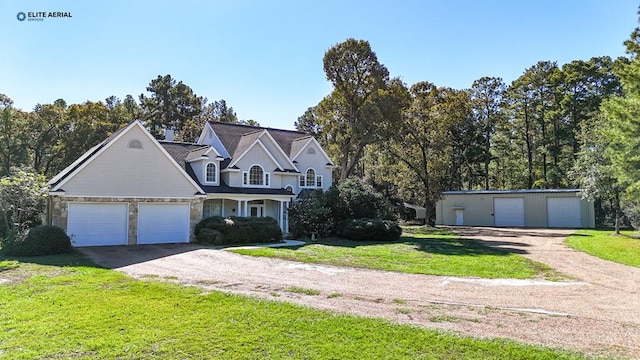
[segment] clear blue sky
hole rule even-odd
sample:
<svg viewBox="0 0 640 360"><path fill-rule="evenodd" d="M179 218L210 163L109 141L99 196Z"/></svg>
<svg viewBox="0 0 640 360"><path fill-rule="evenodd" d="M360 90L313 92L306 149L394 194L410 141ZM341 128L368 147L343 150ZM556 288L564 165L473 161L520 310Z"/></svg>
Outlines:
<svg viewBox="0 0 640 360"><path fill-rule="evenodd" d="M559 65L575 60L607 55L615 57L624 55L623 43L637 25L637 2L629 0L417 0L377 1L324 0L204 1L130 1L0 0L0 32L2 39L0 54L0 91L13 99L17 108L30 111L37 103L51 103L60 97L71 103L103 100L111 94L123 99L128 93L138 97L154 77L168 74L190 86L199 95L212 100L225 99L241 119L255 119L264 126L290 128L307 107L314 106L331 91L331 85L325 78L322 66L323 53L332 46L350 37L368 40L381 63L387 66L392 76L399 76L408 86L421 80L460 89L468 87L481 76L499 76L509 83L539 60L557 61ZM17 13L42 11L70 12L73 18L48 18L41 22L17 20Z"/></svg>

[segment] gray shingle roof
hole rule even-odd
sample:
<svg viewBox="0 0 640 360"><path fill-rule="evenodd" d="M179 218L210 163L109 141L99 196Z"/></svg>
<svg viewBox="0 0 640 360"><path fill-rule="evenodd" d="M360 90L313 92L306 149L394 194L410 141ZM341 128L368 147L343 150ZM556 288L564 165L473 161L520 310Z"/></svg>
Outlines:
<svg viewBox="0 0 640 360"><path fill-rule="evenodd" d="M202 145L189 143L171 142L163 141L159 141L160 144L184 170L187 170L187 164L186 160L188 156L192 151L196 151L208 148L210 147L207 145ZM196 178L193 179L197 182Z"/></svg>
<svg viewBox="0 0 640 360"><path fill-rule="evenodd" d="M240 154L246 149L241 147L250 145L253 141L240 141L245 135L249 135L255 132L259 135L258 131L267 130L284 152L286 154L290 154L292 149L292 143L296 140L302 138L308 138L309 136L303 132L252 126L228 123L215 122L211 121L209 123L218 136L229 153L234 155Z"/></svg>
<svg viewBox="0 0 640 360"><path fill-rule="evenodd" d="M294 156L298 154L302 148L307 142L309 140L310 136L305 136L307 137L299 138L297 139L292 142L289 155L289 156L292 160Z"/></svg>
<svg viewBox="0 0 640 360"><path fill-rule="evenodd" d="M186 160L191 152L199 152L210 147L207 145L203 145L188 143L171 142L163 141L159 141L160 144L170 155L186 172L206 193L223 194L249 194L272 195L292 195L287 190L270 188L244 188L230 187L220 179L220 186L205 186L200 183L191 166ZM230 159L225 159L224 161L228 165ZM227 166L221 164L221 169Z"/></svg>

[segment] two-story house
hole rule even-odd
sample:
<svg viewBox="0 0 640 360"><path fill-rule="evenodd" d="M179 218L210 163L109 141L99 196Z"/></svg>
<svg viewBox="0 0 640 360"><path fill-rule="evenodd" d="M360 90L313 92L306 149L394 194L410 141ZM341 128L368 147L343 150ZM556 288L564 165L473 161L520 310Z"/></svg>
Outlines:
<svg viewBox="0 0 640 360"><path fill-rule="evenodd" d="M134 121L85 153L50 181L49 219L52 224L62 227L71 236L74 246L126 245L189 242L192 238L193 228L202 218L212 216L270 216L277 220L283 232L288 232L287 208L296 196L306 189L327 189L331 186L333 163L316 139L301 132L215 122L206 123L196 143L173 142L169 132L165 141L156 141L139 121Z"/></svg>

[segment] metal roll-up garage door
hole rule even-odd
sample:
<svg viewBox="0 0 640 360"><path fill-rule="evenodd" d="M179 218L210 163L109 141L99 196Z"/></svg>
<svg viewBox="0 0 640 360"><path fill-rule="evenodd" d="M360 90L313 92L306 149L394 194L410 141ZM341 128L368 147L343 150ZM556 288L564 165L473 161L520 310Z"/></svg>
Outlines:
<svg viewBox="0 0 640 360"><path fill-rule="evenodd" d="M581 200L579 197L547 197L547 213L548 227L557 228L582 228L582 223Z"/></svg>
<svg viewBox="0 0 640 360"><path fill-rule="evenodd" d="M524 206L524 198L494 198L494 224L498 227L525 227Z"/></svg>
<svg viewBox="0 0 640 360"><path fill-rule="evenodd" d="M124 203L68 203L67 234L72 238L72 245L77 247L90 246L126 245L128 236L128 204Z"/></svg>
<svg viewBox="0 0 640 360"><path fill-rule="evenodd" d="M189 241L190 219L190 205L186 204L146 203L139 203L138 210L138 235L137 244L185 243Z"/></svg>

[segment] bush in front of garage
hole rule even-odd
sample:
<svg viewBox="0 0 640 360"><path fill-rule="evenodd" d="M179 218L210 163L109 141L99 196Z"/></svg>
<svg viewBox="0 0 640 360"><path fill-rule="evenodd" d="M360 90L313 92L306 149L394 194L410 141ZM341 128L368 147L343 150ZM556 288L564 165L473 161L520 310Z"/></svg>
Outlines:
<svg viewBox="0 0 640 360"><path fill-rule="evenodd" d="M4 239L2 243L2 252L7 255L12 256L33 256L50 255L70 252L72 249L70 238L61 228L50 225L42 225L30 229L26 235L21 234L11 235Z"/></svg>
<svg viewBox="0 0 640 360"><path fill-rule="evenodd" d="M342 228L342 236L346 239L358 241L395 241L399 239L402 233L402 230L396 221L376 219L364 219L351 219L344 222Z"/></svg>
<svg viewBox="0 0 640 360"><path fill-rule="evenodd" d="M276 220L270 217L225 217L216 216L204 219L197 224L194 231L197 242L205 244L224 245L242 244L263 243L278 242L282 240L282 233Z"/></svg>

